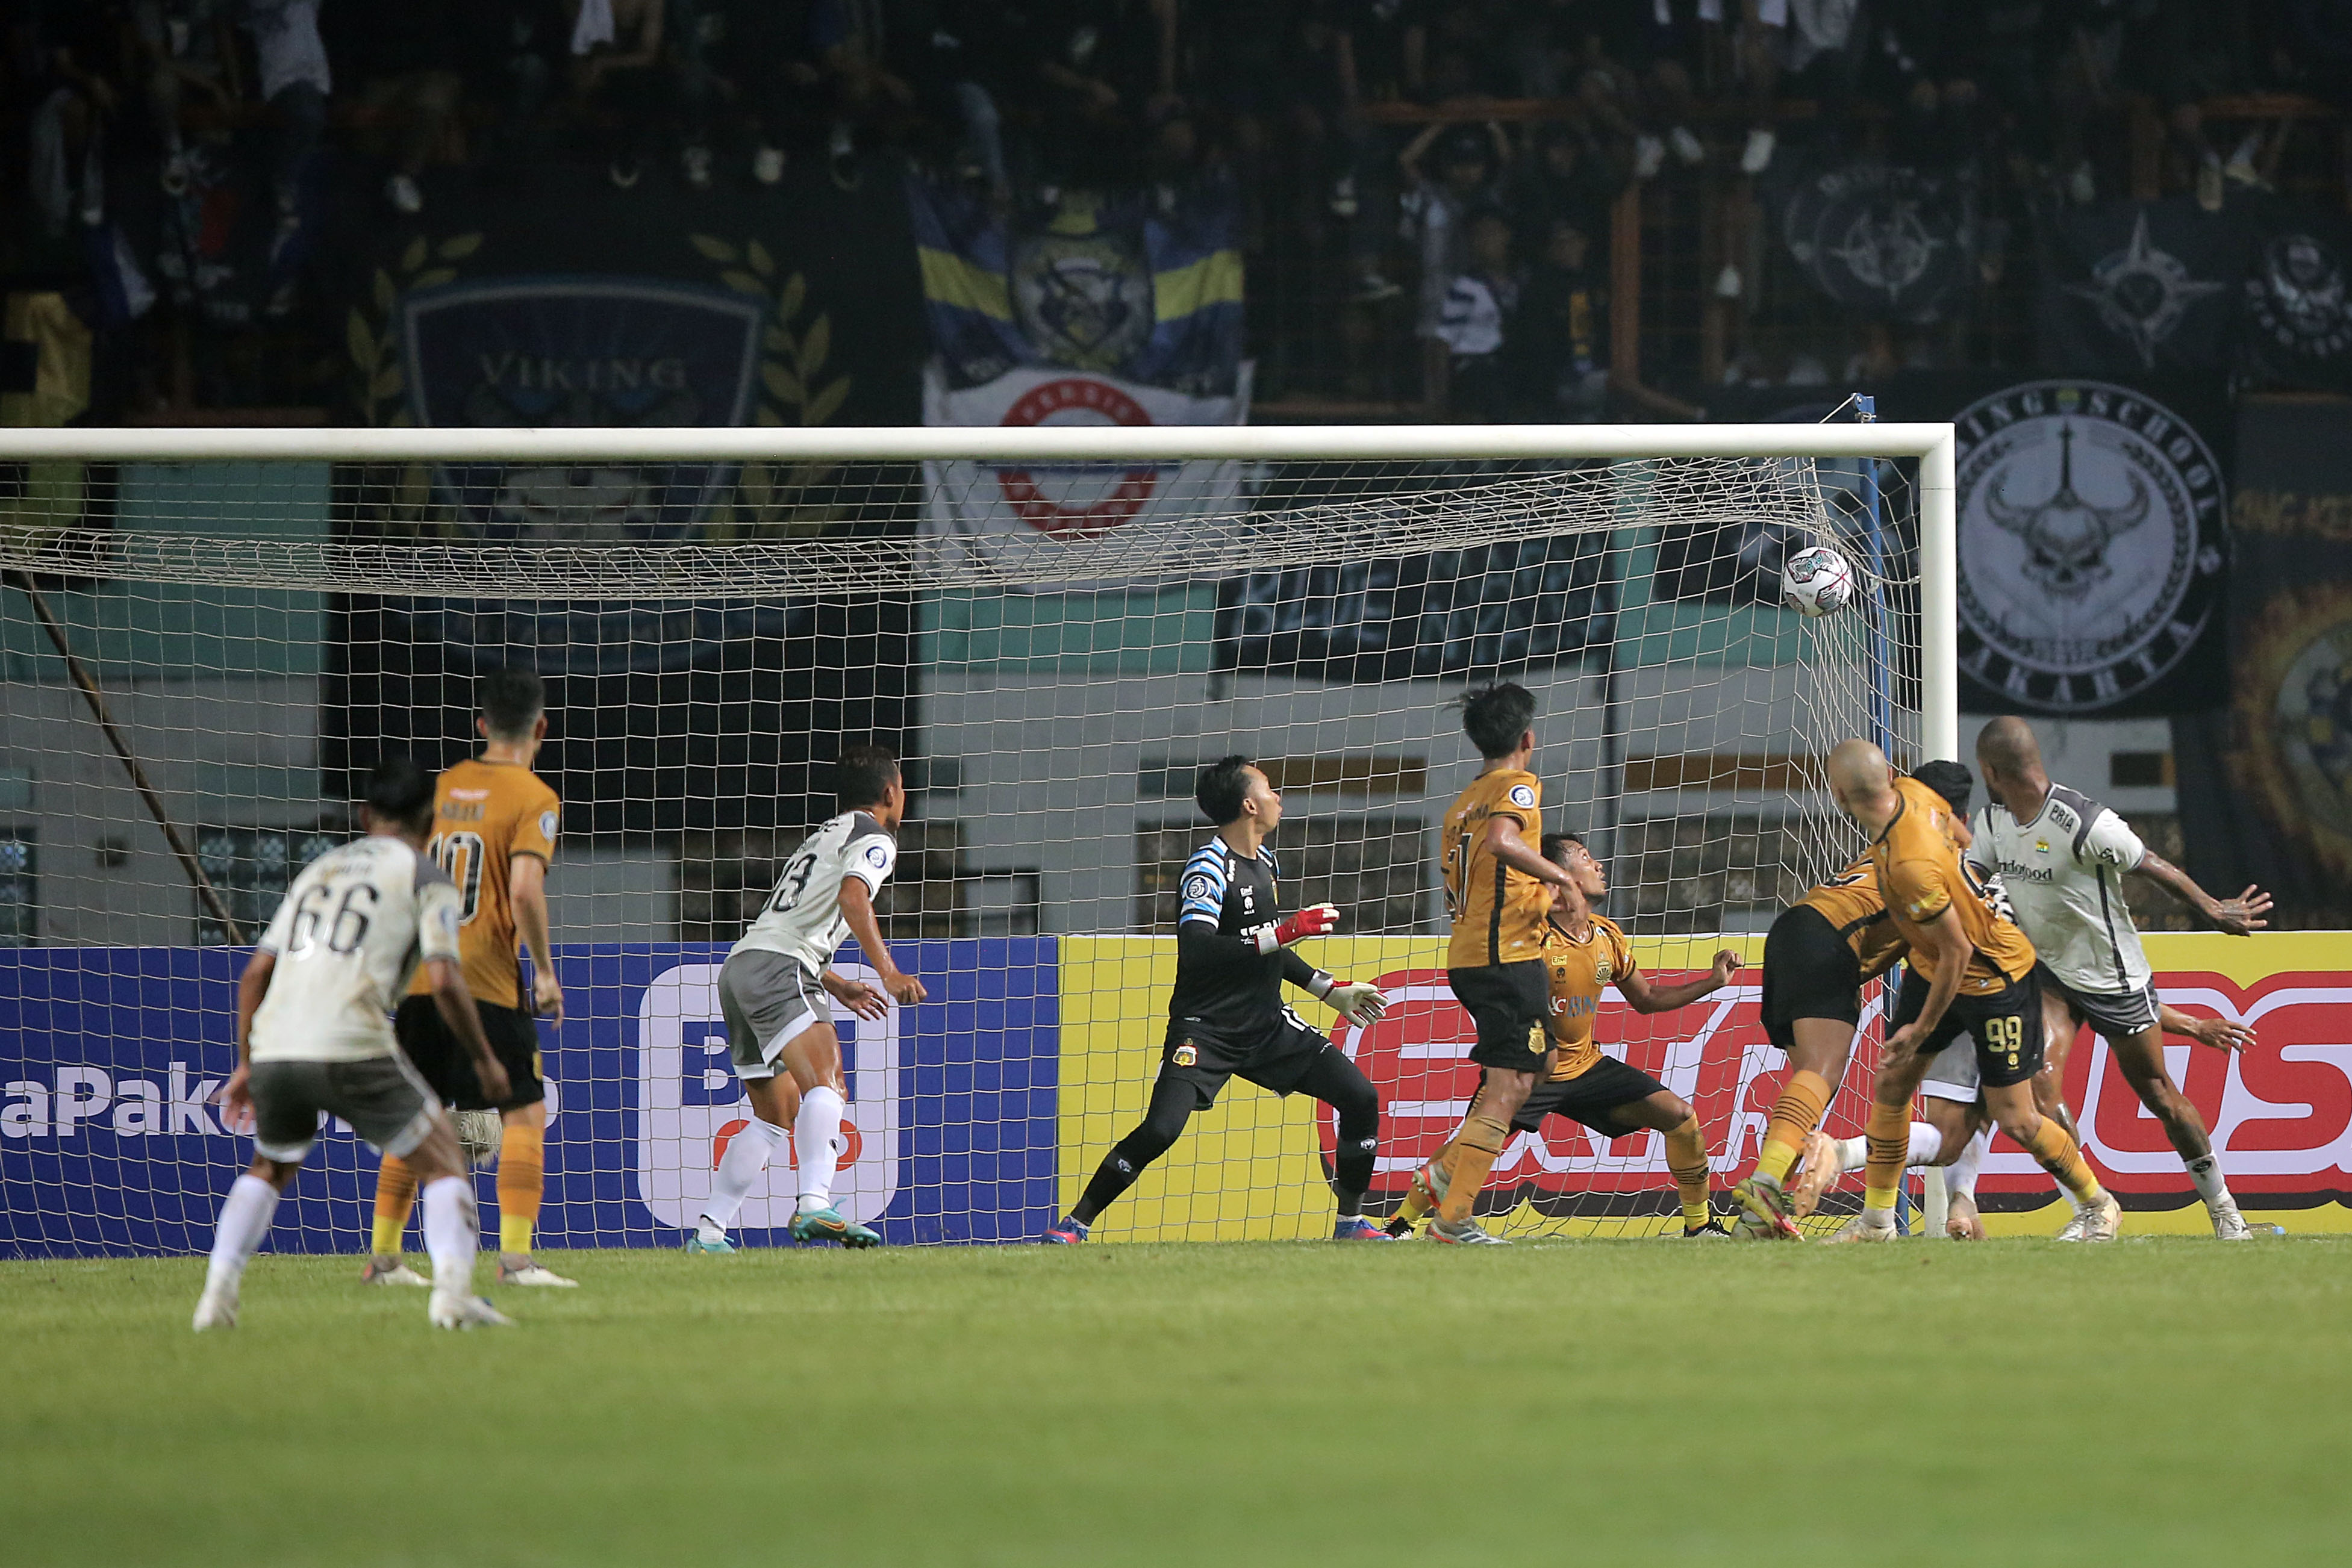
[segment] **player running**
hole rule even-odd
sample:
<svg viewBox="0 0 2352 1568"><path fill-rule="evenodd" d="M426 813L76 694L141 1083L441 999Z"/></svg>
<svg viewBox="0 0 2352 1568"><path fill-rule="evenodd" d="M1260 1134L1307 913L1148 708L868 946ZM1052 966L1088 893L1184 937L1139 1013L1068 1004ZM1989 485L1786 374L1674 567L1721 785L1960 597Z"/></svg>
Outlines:
<svg viewBox="0 0 2352 1568"><path fill-rule="evenodd" d="M849 1248L877 1247L880 1236L838 1213L830 1196L841 1151L845 1085L829 997L841 1000L859 1019L879 1019L889 1001L911 1007L928 995L922 981L898 969L879 928L873 903L896 865L895 831L905 816L907 797L898 763L888 749L857 745L843 750L835 765L839 813L810 834L788 861L766 905L728 955L718 984L735 1070L755 1114L727 1145L686 1251L723 1254L735 1250L726 1232L761 1174L790 1138L798 1166L797 1205L787 1232L795 1242L836 1241ZM882 983L879 989L829 968L833 955L851 936Z"/></svg>
<svg viewBox="0 0 2352 1568"><path fill-rule="evenodd" d="M368 779L361 817L366 836L323 855L301 872L279 904L240 978L236 1031L239 1061L224 1092L226 1119L234 1131L253 1130L256 1155L221 1206L205 1286L192 1321L196 1332L236 1326L244 1267L267 1236L276 1207L315 1142L322 1113L342 1117L365 1139L404 1162L424 1184L425 1240L435 1266L428 1321L444 1329L509 1322L471 1291L479 1223L471 1182L450 1121L400 1052L387 1013L421 962L431 999L492 1100L507 1095L504 1069L485 1036L460 968L461 896L447 874L422 852L432 812L433 788L423 769L403 757L380 762Z"/></svg>
<svg viewBox="0 0 2352 1568"><path fill-rule="evenodd" d="M1186 863L1181 875L1176 973L1161 1061L1145 1119L1106 1155L1076 1205L1042 1239L1048 1243L1083 1243L1096 1218L1178 1140L1194 1112L1209 1109L1231 1076L1239 1076L1281 1096L1301 1092L1334 1108L1338 1124L1330 1185L1337 1203L1334 1239L1388 1239L1360 1210L1375 1168L1380 1108L1376 1092L1353 1061L1283 1004L1280 986L1285 979L1326 1001L1352 1024L1361 1026L1380 1017L1386 1000L1370 983L1340 981L1307 964L1291 945L1337 929L1339 911L1325 904L1278 919L1276 862L1266 842L1282 819L1282 800L1258 766L1235 754L1205 768L1197 780L1195 801L1218 831Z"/></svg>
<svg viewBox="0 0 2352 1568"><path fill-rule="evenodd" d="M1499 683L1467 693L1460 699L1464 729L1485 760L1481 772L1448 810L1442 824L1441 864L1452 926L1446 954L1448 983L1476 1029L1469 1059L1482 1069L1482 1087L1451 1145L1454 1160L1442 1197L1426 1239L1453 1245L1496 1242L1472 1218L1475 1201L1521 1108L1555 1065L1549 1033L1549 980L1542 953L1553 887L1575 893L1573 878L1541 855L1541 784L1528 768L1535 747L1535 697L1517 683ZM1419 1178L1426 1187L1436 1174L1425 1166Z"/></svg>
<svg viewBox="0 0 2352 1568"><path fill-rule="evenodd" d="M394 1023L403 1051L443 1103L455 1108L462 1142L474 1141L469 1124L495 1121L500 1245L499 1281L507 1285L571 1288L577 1282L538 1265L531 1253L543 1186L546 1093L535 1014L561 1025L563 996L554 969L545 884L559 830L561 809L556 793L530 770L547 734L543 684L536 672L509 666L482 675L478 730L486 741L483 755L451 767L436 780L432 832L425 850L460 889L460 961L484 1030L504 1070L508 1089L493 1097L478 1083L467 1056L445 1022L423 977L401 1003ZM428 1283L401 1260L402 1239L415 1196L418 1177L404 1160L389 1152L381 1164L375 1197L372 1253L361 1279L373 1284L422 1286ZM524 1005L517 936L532 963L531 1002ZM490 1134L479 1137L485 1157Z"/></svg>
<svg viewBox="0 0 2352 1568"><path fill-rule="evenodd" d="M2043 1113L2069 1122L2060 1096L2066 1051L2086 1020L2107 1041L2135 1093L2164 1127L2206 1206L2216 1239L2237 1241L2252 1236L2228 1188L2200 1115L2168 1076L2162 1052L2162 1006L2119 878L2136 869L2153 878L2218 930L2241 936L2264 926L2271 897L2252 885L2233 900L2216 900L2163 858L2148 851L2118 814L2078 791L2050 782L2032 728L2019 717L2001 717L1988 723L1977 740L1977 758L1991 799L1976 815L1970 862L2001 875L2020 923L2041 955L2042 1003L2051 1040L2050 1062L2038 1084ZM2059 1238L2073 1240L2085 1221L2079 1211Z"/></svg>
<svg viewBox="0 0 2352 1568"><path fill-rule="evenodd" d="M2105 1242L2115 1238L2120 1208L2097 1181L2066 1128L2036 1109L2032 1081L2041 1065L2043 1032L2032 944L1967 880L1948 825L1948 802L1917 779L1896 777L1877 747L1859 739L1841 742L1830 758L1830 782L1838 804L1871 835L1873 864L1890 915L1909 949L1909 962L1875 1081L1866 1129L1868 1147L1864 1212L1832 1240L1870 1242L1894 1239L1894 1204L1907 1151L1908 1113L1916 1087L1937 1053L1964 1032L1974 1043L1983 1098L1997 1124L2057 1178L2086 1212L2079 1239Z"/></svg>
<svg viewBox="0 0 2352 1568"><path fill-rule="evenodd" d="M1724 988L1744 966L1736 951L1720 949L1706 977L1664 986L1654 985L1637 965L1622 929L1594 908L1607 894L1607 872L1577 835L1548 834L1541 841L1545 857L1570 875L1572 888L1551 888L1552 904L1543 934L1549 995L1547 1024L1557 1056L1548 1078L1531 1092L1509 1124L1514 1133L1538 1132L1546 1115L1557 1114L1612 1138L1647 1129L1664 1134L1667 1164L1676 1184L1685 1239L1728 1234L1710 1215L1708 1157L1702 1129L1692 1106L1656 1080L1622 1060L1602 1053L1593 1040L1599 1000L1612 983L1637 1013L1654 1014L1687 1006ZM1420 1173L1387 1231L1402 1237L1450 1186L1454 1154L1451 1145ZM1488 1241L1508 1242L1481 1230Z"/></svg>

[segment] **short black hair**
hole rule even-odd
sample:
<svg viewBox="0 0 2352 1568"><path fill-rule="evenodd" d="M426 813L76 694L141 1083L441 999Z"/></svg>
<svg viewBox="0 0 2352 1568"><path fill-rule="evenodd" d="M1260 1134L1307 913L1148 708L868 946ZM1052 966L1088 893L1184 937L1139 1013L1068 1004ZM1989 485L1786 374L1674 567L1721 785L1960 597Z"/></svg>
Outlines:
<svg viewBox="0 0 2352 1568"><path fill-rule="evenodd" d="M891 783L900 777L900 766L893 751L880 745L866 744L844 747L835 761L835 792L842 810L856 810L882 803Z"/></svg>
<svg viewBox="0 0 2352 1568"><path fill-rule="evenodd" d="M1536 697L1523 686L1512 682L1498 682L1465 692L1459 700L1465 731L1484 758L1490 759L1507 756L1517 749L1524 735L1531 728L1537 709Z"/></svg>
<svg viewBox="0 0 2352 1568"><path fill-rule="evenodd" d="M1968 813L1973 791L1974 781L1969 770L1960 763L1948 760L1935 760L1923 763L1913 770L1912 777L1945 799L1955 811L1964 816Z"/></svg>
<svg viewBox="0 0 2352 1568"><path fill-rule="evenodd" d="M526 739L545 707L544 682L534 670L513 666L497 666L481 674L478 691L480 710L491 737L510 741Z"/></svg>
<svg viewBox="0 0 2352 1568"><path fill-rule="evenodd" d="M1588 848L1580 835L1564 831L1554 831L1543 835L1540 847L1543 858L1559 865L1565 865L1565 846L1571 844Z"/></svg>
<svg viewBox="0 0 2352 1568"><path fill-rule="evenodd" d="M398 754L382 758L369 772L362 796L363 803L373 815L415 831L430 825L436 790L432 775L411 756Z"/></svg>
<svg viewBox="0 0 2352 1568"><path fill-rule="evenodd" d="M1238 753L1223 758L1202 771L1196 782L1195 800L1203 814L1216 826L1223 827L1241 817L1248 789L1244 771L1255 765L1251 758Z"/></svg>

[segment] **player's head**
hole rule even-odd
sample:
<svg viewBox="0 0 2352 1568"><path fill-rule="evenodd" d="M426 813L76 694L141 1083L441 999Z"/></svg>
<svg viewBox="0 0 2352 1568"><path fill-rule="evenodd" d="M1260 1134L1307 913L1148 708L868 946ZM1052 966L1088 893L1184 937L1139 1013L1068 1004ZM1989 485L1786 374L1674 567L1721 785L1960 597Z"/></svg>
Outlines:
<svg viewBox="0 0 2352 1568"><path fill-rule="evenodd" d="M1465 692L1459 700L1465 731L1484 758L1494 760L1534 749L1532 724L1537 706L1535 696L1524 687L1512 682L1498 682Z"/></svg>
<svg viewBox="0 0 2352 1568"><path fill-rule="evenodd" d="M1840 742L1831 752L1827 769L1832 795L1842 810L1874 831L1884 825L1885 801L1892 791L1893 772L1881 748L1867 740L1857 738Z"/></svg>
<svg viewBox="0 0 2352 1568"><path fill-rule="evenodd" d="M839 809L845 811L866 810L888 826L894 826L904 814L905 793L900 765L892 750L879 745L866 744L845 747L835 760L835 789Z"/></svg>
<svg viewBox="0 0 2352 1568"><path fill-rule="evenodd" d="M1540 852L1546 859L1568 873L1589 904L1597 904L1607 895L1608 889L1607 870L1578 835L1566 832L1551 832L1543 836Z"/></svg>
<svg viewBox="0 0 2352 1568"><path fill-rule="evenodd" d="M478 723L481 734L491 741L509 745L530 744L544 737L545 695L543 681L534 670L503 665L482 673L478 685L479 717Z"/></svg>
<svg viewBox="0 0 2352 1568"><path fill-rule="evenodd" d="M2037 740L2030 726L2021 718L2011 716L1992 719L1980 731L1976 743L1976 757L1989 789L1998 792L2006 785L2037 780L2043 768Z"/></svg>
<svg viewBox="0 0 2352 1568"><path fill-rule="evenodd" d="M1264 831L1270 832L1278 822L1282 811L1281 798L1261 768L1246 757L1236 753L1223 758L1202 770L1196 782L1195 800L1202 812L1213 825L1222 828L1248 816Z"/></svg>
<svg viewBox="0 0 2352 1568"><path fill-rule="evenodd" d="M1944 799L1957 816L1964 818L1968 815L1973 793L1974 779L1963 765L1955 761L1938 759L1923 763L1912 771L1912 777Z"/></svg>
<svg viewBox="0 0 2352 1568"><path fill-rule="evenodd" d="M368 774L362 799L362 823L371 833L388 834L421 840L431 828L435 798L433 776L411 757L393 754L379 760Z"/></svg>

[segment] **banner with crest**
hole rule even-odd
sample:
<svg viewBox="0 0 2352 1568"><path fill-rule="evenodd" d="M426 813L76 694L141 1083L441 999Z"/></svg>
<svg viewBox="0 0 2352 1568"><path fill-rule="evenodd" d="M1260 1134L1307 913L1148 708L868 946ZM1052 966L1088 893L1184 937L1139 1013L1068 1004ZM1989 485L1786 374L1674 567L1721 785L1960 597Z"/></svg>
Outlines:
<svg viewBox="0 0 2352 1568"><path fill-rule="evenodd" d="M2040 225L2035 326L2042 363L2060 373L2121 378L2184 372L2221 375L2232 368L2240 341L2242 284L2249 272L2251 230L2242 196L2223 213L2207 213L2187 195L2144 203L2122 202L2057 212Z"/></svg>

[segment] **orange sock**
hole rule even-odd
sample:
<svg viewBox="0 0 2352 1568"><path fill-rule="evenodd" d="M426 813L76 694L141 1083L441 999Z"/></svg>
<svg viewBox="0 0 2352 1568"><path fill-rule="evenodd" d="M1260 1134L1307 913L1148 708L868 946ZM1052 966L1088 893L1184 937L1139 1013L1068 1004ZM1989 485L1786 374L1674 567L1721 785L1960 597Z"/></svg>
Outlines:
<svg viewBox="0 0 2352 1568"><path fill-rule="evenodd" d="M2100 1201L2105 1193L2084 1156L2076 1141L2054 1117L2041 1117L2038 1132L2022 1145L2044 1169L2062 1183L2080 1205L2087 1205Z"/></svg>
<svg viewBox="0 0 2352 1568"><path fill-rule="evenodd" d="M1454 1145L1454 1159L1448 1188L1438 1212L1441 1220L1455 1225L1469 1218L1495 1162L1500 1157L1510 1133L1507 1125L1486 1113L1482 1108L1473 1112L1457 1134Z"/></svg>
<svg viewBox="0 0 2352 1568"><path fill-rule="evenodd" d="M1887 1106L1874 1100L1866 1121L1867 1159L1865 1170L1865 1208L1891 1212L1895 1207L1908 1150L1909 1132L1908 1106Z"/></svg>
<svg viewBox="0 0 2352 1568"><path fill-rule="evenodd" d="M1709 1173L1703 1131L1695 1115L1664 1134L1667 1165L1675 1178L1685 1229L1696 1229L1709 1223Z"/></svg>
<svg viewBox="0 0 2352 1568"><path fill-rule="evenodd" d="M1773 1105L1758 1159L1757 1171L1777 1182L1783 1182L1809 1136L1819 1124L1833 1091L1829 1082L1815 1072L1800 1069L1790 1077Z"/></svg>
<svg viewBox="0 0 2352 1568"><path fill-rule="evenodd" d="M532 1249L533 1231L541 1202L544 1168L543 1127L516 1121L504 1125L496 1180L499 1214L500 1249L505 1253L528 1254Z"/></svg>
<svg viewBox="0 0 2352 1568"><path fill-rule="evenodd" d="M376 1256L397 1257L402 1251L403 1238L413 1206L417 1186L414 1173L403 1158L387 1155L382 1161L374 1200L372 1249Z"/></svg>

